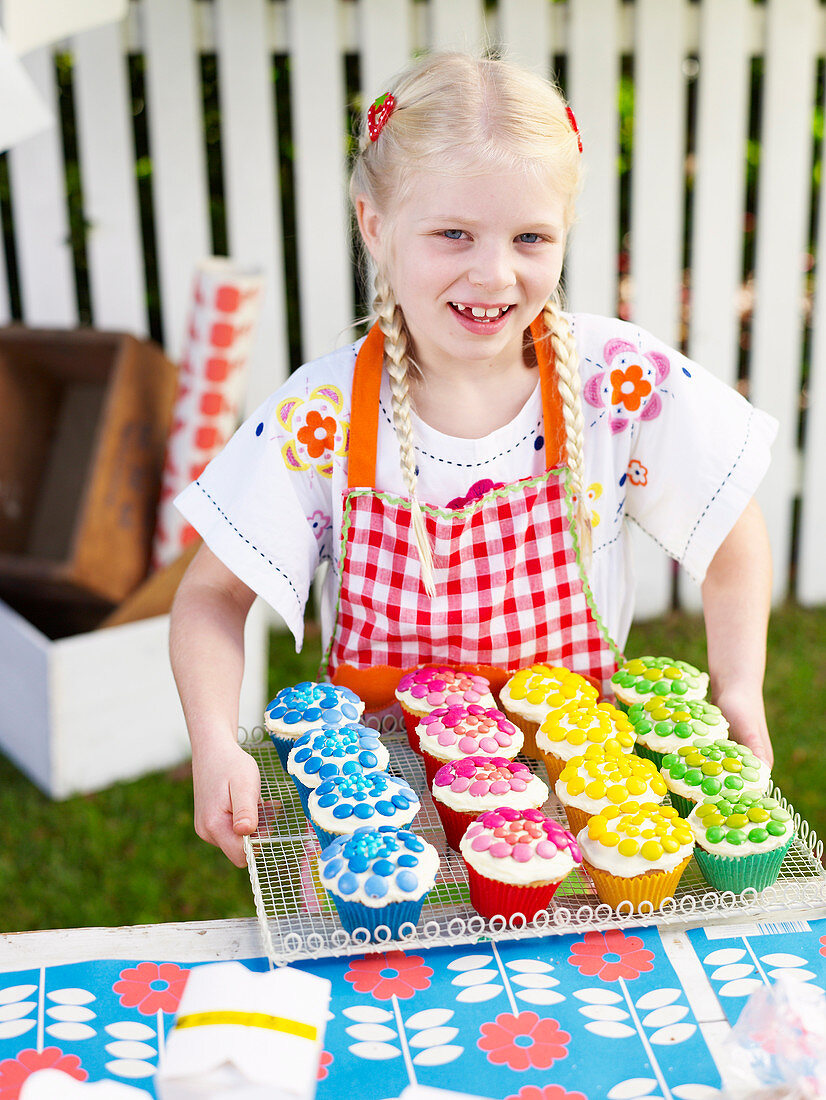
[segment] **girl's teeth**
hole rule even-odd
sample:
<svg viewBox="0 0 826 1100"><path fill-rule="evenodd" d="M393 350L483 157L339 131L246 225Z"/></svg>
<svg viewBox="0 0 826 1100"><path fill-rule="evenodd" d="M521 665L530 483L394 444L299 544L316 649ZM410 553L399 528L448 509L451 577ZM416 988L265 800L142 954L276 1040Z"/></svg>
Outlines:
<svg viewBox="0 0 826 1100"><path fill-rule="evenodd" d="M464 312L469 309L475 319L495 319L501 316L507 307L494 307L490 308L480 307L468 307L459 303L453 303L459 312Z"/></svg>

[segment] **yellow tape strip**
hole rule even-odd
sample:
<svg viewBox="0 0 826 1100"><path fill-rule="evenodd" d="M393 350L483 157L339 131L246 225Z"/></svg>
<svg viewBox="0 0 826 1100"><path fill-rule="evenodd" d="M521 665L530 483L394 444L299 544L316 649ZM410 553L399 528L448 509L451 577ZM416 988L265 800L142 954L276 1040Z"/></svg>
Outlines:
<svg viewBox="0 0 826 1100"><path fill-rule="evenodd" d="M176 1019L175 1028L186 1028L204 1026L215 1026L232 1025L262 1028L281 1032L305 1039L316 1040L319 1032L316 1027L296 1020L267 1014L237 1011L212 1011L185 1015Z"/></svg>

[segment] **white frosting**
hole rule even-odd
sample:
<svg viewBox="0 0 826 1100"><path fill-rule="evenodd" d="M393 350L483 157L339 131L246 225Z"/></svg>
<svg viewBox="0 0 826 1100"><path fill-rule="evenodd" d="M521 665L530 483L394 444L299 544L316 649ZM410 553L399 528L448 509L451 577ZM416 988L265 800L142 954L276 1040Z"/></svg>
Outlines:
<svg viewBox="0 0 826 1100"><path fill-rule="evenodd" d="M403 891L398 887L395 874L387 877L388 891L383 897L370 896L364 889L364 884L373 874L372 867L365 872L358 873L359 887L351 893L345 894L337 889L338 883L343 874L348 873L349 869L346 863L336 875L331 878L324 878L324 860L318 859L320 881L324 887L345 901L357 903L373 909L380 909L397 902L417 900L433 888L440 863L438 852L434 846L425 841L424 851L414 853L419 861L415 869L419 882L417 889L412 892ZM390 857L391 862L395 862L392 853Z"/></svg>
<svg viewBox="0 0 826 1100"><path fill-rule="evenodd" d="M421 809L420 801L414 801L405 809L397 808L392 817L386 817L377 813L367 819L360 818L352 814L345 818L338 818L333 815L334 806L324 807L318 805L318 787L309 794L308 805L312 819L319 828L328 833L339 835L347 834L364 825L376 827L383 825L390 825L400 828L410 825ZM406 789L410 786L405 781L389 775L391 782ZM385 792L377 796L376 801L390 798L394 792L391 788L389 794Z"/></svg>
<svg viewBox="0 0 826 1100"><path fill-rule="evenodd" d="M652 697L651 691L643 693L632 687L624 686L613 683L612 686L617 699L628 706L638 703L643 703ZM708 691L709 677L706 672L700 672L698 685L694 688L690 688L681 698L687 701L705 699Z"/></svg>
<svg viewBox="0 0 826 1100"><path fill-rule="evenodd" d="M482 796L471 796L468 791L456 792L449 786L440 787L432 784L432 794L434 801L439 801L455 811L479 814L486 810L505 805L519 810L529 808L542 808L549 796L548 787L540 778L532 773L520 773L520 776L527 779L527 785L524 791L510 790L504 794L489 794Z"/></svg>
<svg viewBox="0 0 826 1100"><path fill-rule="evenodd" d="M574 757L583 755L590 744L604 744L604 742L593 742L587 739L574 743L564 738L560 740L551 740L545 730L541 728L536 733L536 744L540 750L567 761ZM567 733L574 731L581 733L581 727L575 722L574 718L562 710L554 719L555 726ZM633 752L635 741L632 733L629 733L623 721L623 732L628 734L628 745L621 745L622 752L629 754ZM617 738L616 721L607 710L603 709L603 713L609 714L611 729L610 738ZM578 715L582 712L574 712Z"/></svg>
<svg viewBox="0 0 826 1100"><path fill-rule="evenodd" d="M661 773L670 791L686 798L693 802L703 801L707 797L699 785L693 786L680 779L673 779L665 768L661 768ZM758 778L753 781L743 780L742 792L761 795L766 793L771 786L771 769L763 760L758 760ZM738 792L730 792L734 795ZM721 797L725 795L722 791ZM723 774L720 778L725 778Z"/></svg>
<svg viewBox="0 0 826 1100"><path fill-rule="evenodd" d="M589 797L583 792L575 796L569 795L567 782L563 782L560 776L555 785L554 790L557 797L562 804L576 808L593 815L614 804L608 797L597 799ZM639 795L628 794L629 801L661 803L666 798L666 792L659 794L651 790L650 783L647 783L645 792Z"/></svg>
<svg viewBox="0 0 826 1100"><path fill-rule="evenodd" d="M732 844L727 839L713 844L707 840L705 828L701 825L695 808L686 820L695 838L696 844L709 854L722 857L741 858L752 855L768 853L785 845L794 831L793 821L783 822L785 830L782 836L768 835L766 840L758 843L748 841L738 844Z"/></svg>
<svg viewBox="0 0 826 1100"><path fill-rule="evenodd" d="M560 849L557 855L551 859L541 858L535 855L528 861L521 863L511 858L495 858L486 851L478 852L473 849L466 833L460 843L460 853L469 865L482 876L496 881L517 885L528 885L534 883L559 882L577 865L568 849Z"/></svg>
<svg viewBox="0 0 826 1100"><path fill-rule="evenodd" d="M469 726L466 733L458 733L450 744L441 744L438 737L427 732L436 726L420 722L417 727L420 749L436 759L445 763L471 756L503 757L512 760L522 748L524 741L524 734L519 728L514 726L496 708L492 708L494 713L500 716L498 721L507 723L510 731L497 730L495 725L492 732L485 734L479 739L474 736L475 727ZM492 736L494 743L485 747L480 743ZM504 743L496 740L497 732ZM462 743L465 738L469 738L467 746Z"/></svg>
<svg viewBox="0 0 826 1100"><path fill-rule="evenodd" d="M696 734L690 739L682 738L673 734L662 736L653 731L643 735L636 734L636 741L654 751L664 755L675 752L688 743L702 747L707 745L714 741L729 739L729 725L721 715L721 720L715 724L707 726L708 733Z"/></svg>
<svg viewBox="0 0 826 1100"><path fill-rule="evenodd" d="M693 844L681 845L677 852L671 853L663 852L662 856L654 862L639 855L631 856L620 855L616 846L611 847L601 844L599 840L590 838L587 827L578 832L577 841L584 859L596 868L608 872L617 877L630 878L650 872L669 871L674 869L690 856L693 850Z"/></svg>

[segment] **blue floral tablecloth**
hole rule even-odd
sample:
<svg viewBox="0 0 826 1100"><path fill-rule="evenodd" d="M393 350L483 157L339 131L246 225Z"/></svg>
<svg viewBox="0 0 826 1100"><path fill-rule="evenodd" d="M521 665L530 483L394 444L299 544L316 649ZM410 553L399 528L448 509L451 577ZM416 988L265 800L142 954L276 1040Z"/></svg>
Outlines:
<svg viewBox="0 0 826 1100"><path fill-rule="evenodd" d="M300 967L330 979L333 991L317 1090L318 1100L337 1100L355 1090L361 1100L389 1100L413 1082L504 1100L703 1100L717 1095L721 1079L655 927L627 933L619 930L535 939L484 942L471 947L402 951L300 962ZM88 962L0 974L0 1100L16 1100L25 1077L38 1068L53 1065L82 1080L118 1079L154 1093L152 1078L190 968L183 962L94 960ZM267 968L265 959L244 962L255 971Z"/></svg>

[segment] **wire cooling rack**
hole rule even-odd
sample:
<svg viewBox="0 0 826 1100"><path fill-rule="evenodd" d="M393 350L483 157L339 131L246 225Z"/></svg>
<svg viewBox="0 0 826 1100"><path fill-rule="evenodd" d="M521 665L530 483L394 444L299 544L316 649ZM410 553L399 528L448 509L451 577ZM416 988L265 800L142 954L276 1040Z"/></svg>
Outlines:
<svg viewBox="0 0 826 1100"><path fill-rule="evenodd" d="M423 807L411 827L437 848L441 863L434 889L428 894L418 924L402 926L399 937L381 936L381 928L372 941L365 929L350 934L341 927L334 905L319 880L316 864L319 846L312 828L304 814L291 778L286 776L266 731L261 727L239 733L239 741L258 763L261 774L261 800L258 830L244 841L247 861L265 952L272 964L281 965L305 958L483 941L493 938L517 938L653 924L666 926L741 919L826 905L826 872L822 864L823 843L776 789L772 792L793 815L797 834L783 862L778 883L762 892L748 890L739 895L711 890L693 859L680 880L674 897L659 910L633 914L626 905L614 909L599 901L586 872L576 869L562 882L549 907L529 923L519 915L507 922L498 917L488 922L471 909L464 862L447 844L426 782L422 760L408 747L406 735L391 719L382 727L382 739L390 751L390 771L404 778L418 793ZM564 810L552 793L543 811L567 826ZM520 757L545 780L544 765Z"/></svg>

